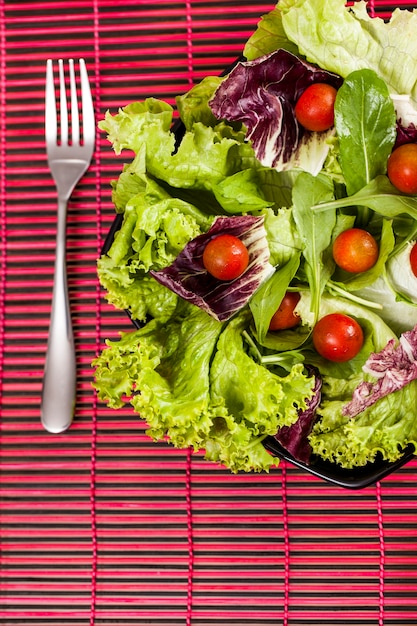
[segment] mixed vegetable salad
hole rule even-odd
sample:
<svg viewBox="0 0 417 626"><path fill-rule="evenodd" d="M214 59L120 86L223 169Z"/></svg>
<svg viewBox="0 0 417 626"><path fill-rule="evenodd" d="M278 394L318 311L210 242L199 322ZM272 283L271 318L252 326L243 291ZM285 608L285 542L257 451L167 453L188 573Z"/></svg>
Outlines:
<svg viewBox="0 0 417 626"><path fill-rule="evenodd" d="M224 77L207 77L176 101L184 132L173 132L174 108L156 98L130 104L99 122L117 154L126 148L135 154L112 186L112 198L122 223L109 250L98 259L98 273L110 304L127 311L141 326L108 343L94 363L96 389L100 398L116 410L128 402L147 424L150 438L205 451L206 458L238 471L264 471L279 463L263 446L264 437L273 436L298 459L311 464L317 456L345 468L359 467L380 457L391 462L400 458L406 445L417 443L417 100L417 12L396 9L389 22L369 17L363 0L347 8L343 0L280 0L273 11L263 17L244 48L244 58Z"/></svg>

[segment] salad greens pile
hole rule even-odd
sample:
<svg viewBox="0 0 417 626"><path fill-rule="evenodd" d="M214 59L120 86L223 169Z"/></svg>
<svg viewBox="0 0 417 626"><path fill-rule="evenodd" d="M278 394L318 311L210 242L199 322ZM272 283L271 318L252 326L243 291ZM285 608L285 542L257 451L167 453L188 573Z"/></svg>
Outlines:
<svg viewBox="0 0 417 626"><path fill-rule="evenodd" d="M312 464L317 456L350 469L374 461L377 455L394 462L408 445L417 443L417 279L410 274L405 283L392 268L405 266L410 243L417 238L417 196L401 194L387 178L387 158L402 136L417 142L417 126L406 117L417 109L417 12L396 9L388 22L369 17L363 0L346 9L344 0L280 0L275 9L263 17L243 50L246 60L238 63L226 77L207 77L176 101L183 132L173 122L176 113L169 104L153 98L129 104L113 115L109 111L100 125L117 153L127 149L134 154L112 186L112 199L122 222L108 251L98 260L98 274L109 302L119 309L126 309L139 327L110 342L94 362L96 389L100 399L117 410L128 402L147 424L149 437L204 451L207 459L226 465L232 471L263 471L279 463L263 446L264 437L273 436L296 457ZM313 326L323 315L340 311L359 321L365 338L358 356L339 364L322 358L314 349L311 337ZM246 241L251 256L247 270L234 281L222 282L210 277L202 262L202 248L215 232L233 233ZM359 274L348 274L337 268L330 253L335 236L354 225L368 229L379 243L379 259L373 268ZM295 101L309 85L321 80L337 87L334 129L316 134L302 129L294 115ZM297 311L302 323L291 330L269 331L269 322L288 289L301 293Z"/></svg>

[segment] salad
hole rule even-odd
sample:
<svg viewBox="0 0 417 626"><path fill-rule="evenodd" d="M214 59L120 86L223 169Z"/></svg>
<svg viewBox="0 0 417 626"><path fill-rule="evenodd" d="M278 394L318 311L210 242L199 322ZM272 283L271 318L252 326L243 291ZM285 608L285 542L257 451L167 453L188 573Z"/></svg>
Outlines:
<svg viewBox="0 0 417 626"><path fill-rule="evenodd" d="M417 112L417 12L396 9L389 22L369 17L363 0L347 8L343 0L280 0L273 11L263 17L244 48L244 58L224 77L207 77L176 100L176 112L168 103L152 98L125 106L99 123L117 153L127 149L134 154L112 185L112 197L121 224L108 251L98 260L98 275L110 304L127 311L139 327L108 343L94 362L94 385L100 399L116 410L128 403L147 424L149 437L204 451L206 458L237 471L266 471L280 462L263 447L264 438L273 436L296 458L310 464L319 457L344 468L360 467L379 458L395 462L407 446L417 444L417 247Z"/></svg>

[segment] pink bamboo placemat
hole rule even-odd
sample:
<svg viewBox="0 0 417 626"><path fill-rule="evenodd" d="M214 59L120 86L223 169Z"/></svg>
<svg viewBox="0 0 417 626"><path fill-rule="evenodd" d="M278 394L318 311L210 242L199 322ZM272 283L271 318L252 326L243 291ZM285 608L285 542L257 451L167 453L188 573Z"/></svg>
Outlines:
<svg viewBox="0 0 417 626"><path fill-rule="evenodd" d="M77 188L70 203L68 229L68 268L79 372L77 409L73 426L65 435L50 435L40 427L39 404L50 309L56 225L55 189L46 164L43 129L45 58L85 57L92 83L97 119L133 100L154 96L170 102L207 74L218 74L238 56L261 15L275 6L270 2L191 0L187 2L128 0L16 1L0 0L0 482L0 623L9 626L105 626L150 625L157 626L308 626L403 626L417 623L417 466L415 460L375 486L353 492L334 487L284 463L268 475L233 475L195 455L149 441L142 425L128 409L115 412L98 403L91 386L91 362L107 338L131 327L126 316L107 305L97 282L95 263L114 216L110 195L110 180L117 177L125 157L116 158L102 133L98 135L93 165ZM395 4L369 1L370 12L387 18ZM413 3L398 3L411 9Z"/></svg>

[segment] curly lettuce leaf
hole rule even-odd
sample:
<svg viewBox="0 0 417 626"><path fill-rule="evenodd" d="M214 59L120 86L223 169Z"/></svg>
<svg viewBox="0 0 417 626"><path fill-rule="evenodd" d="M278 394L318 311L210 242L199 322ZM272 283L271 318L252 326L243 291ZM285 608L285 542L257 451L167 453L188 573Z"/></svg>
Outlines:
<svg viewBox="0 0 417 626"><path fill-rule="evenodd" d="M324 459L346 468L361 466L374 462L378 455L389 462L393 462L399 459L409 444L417 446L417 422L415 418L415 410L417 399L417 382L413 381L405 387L380 399L353 419L343 415L342 410L344 405L351 397L355 387L359 383L360 378L336 382L333 389L332 379L326 378L326 396L320 408L321 419L317 421L309 438L313 453Z"/></svg>
<svg viewBox="0 0 417 626"><path fill-rule="evenodd" d="M171 153L174 148L174 136L169 133L173 115L173 109L168 103L154 98L149 98L142 102L134 102L120 109L116 115L112 115L108 110L105 114L105 118L98 123L99 129L107 132L107 139L112 143L115 154L120 154L123 149L128 149L137 154L140 150L146 138L153 135L157 137L163 136L168 149ZM169 145L166 143L170 138Z"/></svg>
<svg viewBox="0 0 417 626"><path fill-rule="evenodd" d="M98 261L98 276L101 284L106 290L106 299L117 308L129 310L132 318L142 321L149 315L159 318L168 318L175 308L177 296L162 286L148 274L150 269L159 269L172 263L188 242L209 228L212 218L202 213L194 206L179 199L170 197L156 182L143 175L139 176L135 174L135 179L139 183L137 193L127 200L120 228L116 231L112 244L107 252ZM114 193L118 192L117 184Z"/></svg>
<svg viewBox="0 0 417 626"><path fill-rule="evenodd" d="M299 419L299 412L307 409L310 399L314 392L315 378L307 373L301 364L295 365L287 376L280 377L256 362L246 353L242 334L250 321L250 316L246 313L235 317L225 328L220 336L210 373L211 387L211 398L214 412L217 416L215 421L218 434L215 439L212 435L208 444L209 458L243 470L249 469L257 458L263 458L269 465L268 456L262 444L263 437L275 434L280 427L291 426ZM236 449L236 440L245 451ZM259 470L259 464L252 469ZM251 384L246 384L249 379Z"/></svg>
<svg viewBox="0 0 417 626"><path fill-rule="evenodd" d="M123 334L119 341L107 341L107 346L93 364L95 368L94 386L97 390L99 398L115 409L129 402L149 426L148 434L156 440L168 439L175 447L184 448L190 446L196 449L206 449L206 458L224 464L233 471L266 471L279 462L266 452L261 442L264 436L274 434L279 426L292 424L298 417L297 409L305 409L313 392L314 380L298 365L283 379L253 361L247 354L242 336L250 321L250 315L240 315L226 325L218 322L197 308L187 306L166 324L153 320L137 331ZM247 385L248 380L254 381L254 385Z"/></svg>
<svg viewBox="0 0 417 626"><path fill-rule="evenodd" d="M311 368L315 383L312 396L309 400L305 409L298 411L298 418L296 422L290 426L284 426L280 428L275 436L275 438L294 458L309 465L312 451L311 445L308 438L313 428L316 418L317 410L321 400L321 391L323 382L318 370Z"/></svg>
<svg viewBox="0 0 417 626"><path fill-rule="evenodd" d="M131 273L128 265L121 266L108 257L104 255L97 262L97 270L100 283L105 290L105 299L117 309L128 311L132 319L142 322L146 320L148 316L165 321L173 315L177 306L178 296L168 289L161 285L150 276L142 273Z"/></svg>
<svg viewBox="0 0 417 626"><path fill-rule="evenodd" d="M209 105L209 101L212 97L215 91L223 80L221 77L207 76L201 82L194 86L184 94L176 97L176 103L180 117L187 131L191 131L195 123L200 122L207 126L215 126L218 122Z"/></svg>
<svg viewBox="0 0 417 626"><path fill-rule="evenodd" d="M194 123L191 130L186 132L178 147L175 134L171 129L173 110L170 105L155 99L148 99L143 102L132 103L122 108L114 116L107 111L104 119L99 124L99 128L107 132L107 136L117 154L124 149L132 150L136 155L140 155L140 165L148 175L173 187L201 189L210 189L212 185L217 183L236 171L235 164L239 165L239 159L229 154L232 148L240 144L242 138L231 130L227 135L222 129L214 129L199 122Z"/></svg>

